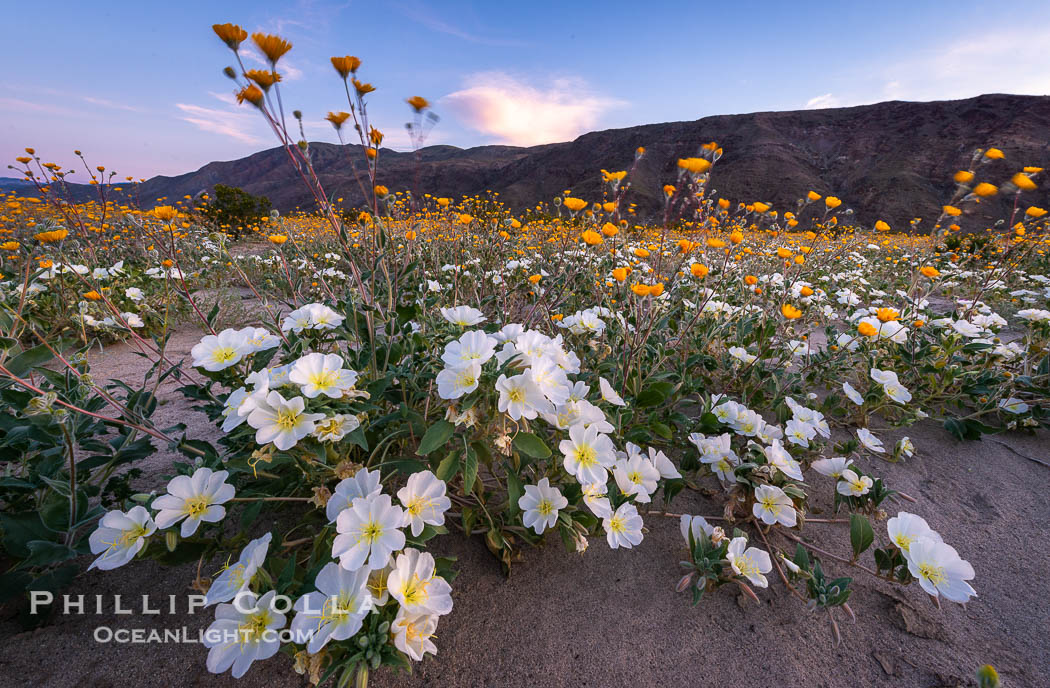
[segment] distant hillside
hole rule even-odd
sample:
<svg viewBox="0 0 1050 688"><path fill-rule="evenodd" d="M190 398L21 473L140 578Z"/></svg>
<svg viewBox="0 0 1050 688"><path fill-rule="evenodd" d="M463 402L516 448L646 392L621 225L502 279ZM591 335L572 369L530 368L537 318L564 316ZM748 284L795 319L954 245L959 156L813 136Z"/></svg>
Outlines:
<svg viewBox="0 0 1050 688"><path fill-rule="evenodd" d="M627 200L637 203L643 216L660 208L660 185L674 182L676 158L694 154L701 143L715 140L726 152L715 168L711 188L733 201L769 201L780 211L793 209L795 201L811 189L842 198L862 224L884 219L896 229L906 229L911 217L933 218L953 190L952 173L968 162L973 148L996 146L1004 151L1007 159L984 166L989 180L999 184L1026 164L1050 168L1050 97L995 94L963 100L922 103L894 101L858 107L714 116L687 122L675 122L588 133L570 142L531 147L487 146L464 149L437 145L421 150L418 167L414 154L382 150L378 182L398 191L418 185L420 191L456 198L492 190L514 209L551 199L567 188L588 201L601 199L600 169L628 169L638 145L649 151L639 167ZM223 183L268 196L279 209L312 208L312 196L294 174L282 149L274 148L234 161L209 163L197 171L174 177L155 177L140 185L135 193L144 205L160 197L179 198ZM362 202L349 165L363 165L359 147L312 143L314 165L332 198L342 197L347 205ZM1009 213L1008 199L984 203L975 224ZM1025 202L1050 207L1050 183L1040 184L1040 190L1026 195Z"/></svg>

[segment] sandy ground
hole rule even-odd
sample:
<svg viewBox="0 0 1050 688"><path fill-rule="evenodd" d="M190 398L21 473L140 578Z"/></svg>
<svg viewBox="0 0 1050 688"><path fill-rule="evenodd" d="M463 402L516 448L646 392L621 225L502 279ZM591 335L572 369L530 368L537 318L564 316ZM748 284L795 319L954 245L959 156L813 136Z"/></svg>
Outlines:
<svg viewBox="0 0 1050 688"><path fill-rule="evenodd" d="M826 619L809 614L770 573L771 588L759 591L760 605L725 587L693 609L686 595L674 593L684 549L675 519L650 515L645 541L633 551L611 550L598 539L584 555L568 554L553 535L544 548L528 551L507 580L481 541L452 534L434 541L434 553L458 556L460 573L453 585L455 608L437 628L439 655L416 665L412 676L385 671L372 674L372 686L808 686L969 686L977 667L989 662L999 669L1005 687L1050 687L1050 598L1046 594L1050 572L1050 469L1021 456L1050 459L1046 436L1011 435L975 443L958 443L934 423L907 429L919 451L909 462L876 466L891 486L917 498L920 503L900 507L923 515L975 567L978 597L965 608L948 603L939 611L916 586L895 589L858 572L852 604L859 621L842 623L843 645L834 648ZM306 686L283 655L255 665L241 681L205 671L205 647L193 644L102 644L92 639L96 628L186 628L193 637L213 620L211 613L187 614L182 606L177 614L60 616L43 628L23 633L8 612L0 621L0 686L110 687L123 686ZM144 560L112 572L85 572L66 592L85 596L89 604L100 594L110 610L112 595L123 595L124 605L138 610L143 592L151 594L151 606L164 605L169 594L186 594L196 566L166 568ZM218 431L185 403L171 385L161 389L157 425L186 422L193 436L214 440ZM140 376L144 363L125 346L113 346L94 362L96 376L128 379ZM810 524L805 533L840 554L848 553L848 534L838 525ZM693 492L676 498L673 510L716 515L718 507ZM162 450L143 467L155 486L173 457ZM169 352L184 356L200 335L190 332L174 336ZM813 477L817 503L830 504L833 483ZM831 575L851 575L847 565L825 562ZM888 445L905 432L881 431Z"/></svg>

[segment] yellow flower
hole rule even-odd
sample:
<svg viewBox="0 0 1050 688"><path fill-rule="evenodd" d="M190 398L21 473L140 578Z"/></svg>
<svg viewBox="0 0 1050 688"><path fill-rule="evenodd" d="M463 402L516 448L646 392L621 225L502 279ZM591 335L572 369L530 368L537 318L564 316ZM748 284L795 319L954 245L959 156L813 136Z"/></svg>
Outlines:
<svg viewBox="0 0 1050 688"><path fill-rule="evenodd" d="M792 251L784 247L777 248L777 254L779 258L785 259L789 258L793 255Z"/></svg>
<svg viewBox="0 0 1050 688"><path fill-rule="evenodd" d="M974 176L972 172L965 170L960 170L954 174L953 178L957 183L964 184L968 183L973 180Z"/></svg>
<svg viewBox="0 0 1050 688"><path fill-rule="evenodd" d="M650 287L647 285L639 283L636 283L631 285L632 292L639 296L647 296L650 292Z"/></svg>
<svg viewBox="0 0 1050 688"><path fill-rule="evenodd" d="M707 266L700 263L692 263L690 267L690 271L693 276L699 278L703 278L709 273L709 269Z"/></svg>
<svg viewBox="0 0 1050 688"><path fill-rule="evenodd" d="M363 96L375 91L375 87L370 83L362 82L355 78L352 82L358 95Z"/></svg>
<svg viewBox="0 0 1050 688"><path fill-rule="evenodd" d="M975 187L973 191L977 196L984 197L988 197L996 194L998 191L997 187L987 182L982 182Z"/></svg>
<svg viewBox="0 0 1050 688"><path fill-rule="evenodd" d="M528 281L533 284L536 284L540 282L542 278L543 277L539 274L534 274L528 277Z"/></svg>
<svg viewBox="0 0 1050 688"><path fill-rule="evenodd" d="M770 209L770 205L765 203L757 201L753 203L753 210L761 215Z"/></svg>
<svg viewBox="0 0 1050 688"><path fill-rule="evenodd" d="M374 193L378 198L382 198L388 195L389 191L387 187L383 185L376 185L374 188Z"/></svg>
<svg viewBox="0 0 1050 688"><path fill-rule="evenodd" d="M168 205L154 207L152 214L158 219L165 221L170 221L177 217L178 213L172 206Z"/></svg>
<svg viewBox="0 0 1050 688"><path fill-rule="evenodd" d="M744 239L743 233L738 230L734 230L730 235L730 241L735 245L742 243Z"/></svg>
<svg viewBox="0 0 1050 688"><path fill-rule="evenodd" d="M630 269L626 267L618 267L620 268L615 268L612 272L613 277L618 281L621 282L625 281L630 271Z"/></svg>
<svg viewBox="0 0 1050 688"><path fill-rule="evenodd" d="M236 95L237 103L241 104L247 101L256 106L261 108L264 100L264 95L262 91L253 84L252 83L240 90Z"/></svg>
<svg viewBox="0 0 1050 688"><path fill-rule="evenodd" d="M212 26L213 30L220 39L232 50L237 51L239 46L248 36L247 32L239 26L229 23L223 24L216 24Z"/></svg>
<svg viewBox="0 0 1050 688"><path fill-rule="evenodd" d="M682 239L678 241L677 246L681 253L689 253L696 245L695 243L690 241L686 239Z"/></svg>
<svg viewBox="0 0 1050 688"><path fill-rule="evenodd" d="M52 230L35 234L34 238L42 243L54 243L65 239L68 235L68 230L64 229L60 229L56 230Z"/></svg>
<svg viewBox="0 0 1050 688"><path fill-rule="evenodd" d="M807 193L807 198L810 202L814 202L820 200L821 196L820 194L812 190Z"/></svg>
<svg viewBox="0 0 1050 688"><path fill-rule="evenodd" d="M962 211L958 208L954 206L948 205L943 205L943 212L950 216L957 216L961 215Z"/></svg>
<svg viewBox="0 0 1050 688"><path fill-rule="evenodd" d="M429 102L424 98L420 96L414 96L405 100L413 109L417 113L421 112L429 106Z"/></svg>
<svg viewBox="0 0 1050 688"><path fill-rule="evenodd" d="M730 200L723 198L718 199L718 205L720 209L727 210L730 206Z"/></svg>
<svg viewBox="0 0 1050 688"><path fill-rule="evenodd" d="M581 236L585 243L592 246L602 244L604 240L600 234L592 230L585 230Z"/></svg>
<svg viewBox="0 0 1050 688"><path fill-rule="evenodd" d="M1022 190L1027 191L1035 190L1037 186L1033 180L1024 173L1016 173L1011 179L1012 184Z"/></svg>
<svg viewBox="0 0 1050 688"><path fill-rule="evenodd" d="M613 224L608 222L603 225L601 232L606 236L611 237L616 236L620 230Z"/></svg>
<svg viewBox="0 0 1050 688"><path fill-rule="evenodd" d="M711 163L707 159L701 158L691 157L689 158L683 158L678 160L677 165L680 169L684 170L694 175L698 175L703 173L710 169Z"/></svg>
<svg viewBox="0 0 1050 688"><path fill-rule="evenodd" d="M417 235L416 231L410 230L406 232L405 236L406 240L411 241L416 239Z"/></svg>
<svg viewBox="0 0 1050 688"><path fill-rule="evenodd" d="M252 39L257 48L264 54L271 64L275 64L278 60L292 48L292 44L286 41L278 36L256 32L252 34Z"/></svg>
<svg viewBox="0 0 1050 688"><path fill-rule="evenodd" d="M459 224L467 225L471 223L473 219L471 215L463 213L459 215L458 220Z"/></svg>
<svg viewBox="0 0 1050 688"><path fill-rule="evenodd" d="M268 240L272 243L276 245L280 245L286 242L288 237L285 235L278 234L268 235Z"/></svg>
<svg viewBox="0 0 1050 688"><path fill-rule="evenodd" d="M802 314L801 311L790 304L785 304L781 308L781 312L783 316L787 319L791 320L800 318Z"/></svg>
<svg viewBox="0 0 1050 688"><path fill-rule="evenodd" d="M876 311L876 315L880 322L884 322L895 321L899 319L899 312L892 308L878 308Z"/></svg>
<svg viewBox="0 0 1050 688"><path fill-rule="evenodd" d="M935 268L931 266L925 266L920 269L921 274L931 279L938 277L940 275L939 271Z"/></svg>
<svg viewBox="0 0 1050 688"><path fill-rule="evenodd" d="M269 70L262 70L255 69L246 71L244 76L254 82L265 92L276 83L281 81L281 76L277 72Z"/></svg>
<svg viewBox="0 0 1050 688"><path fill-rule="evenodd" d="M16 241L7 241L0 245L0 249L8 251L16 251L21 245Z"/></svg>
<svg viewBox="0 0 1050 688"><path fill-rule="evenodd" d="M827 208L831 209L835 209L841 205L841 200L836 197L832 196L825 197L825 204Z"/></svg>
<svg viewBox="0 0 1050 688"><path fill-rule="evenodd" d="M724 240L712 237L708 238L706 242L708 247L720 249L721 248L725 248L726 244Z"/></svg>
<svg viewBox="0 0 1050 688"><path fill-rule="evenodd" d="M345 56L343 57L331 57L331 63L336 70L344 80L348 78L351 73L355 73L361 64L361 60L353 56Z"/></svg>
<svg viewBox="0 0 1050 688"><path fill-rule="evenodd" d="M997 160L1002 159L1005 157L1003 152L999 149L995 148L989 148L984 154L985 157L992 160Z"/></svg>
<svg viewBox="0 0 1050 688"><path fill-rule="evenodd" d="M1038 218L1046 215L1048 211L1044 209L1034 206L1030 206L1026 211L1026 215L1033 218Z"/></svg>
<svg viewBox="0 0 1050 688"><path fill-rule="evenodd" d="M654 284L649 287L649 294L652 296L659 296L663 293L664 289L664 284L659 282Z"/></svg>
<svg viewBox="0 0 1050 688"><path fill-rule="evenodd" d="M96 301L101 300L102 297L100 293L94 290L92 290L83 294L83 297L87 299L92 301Z"/></svg>
<svg viewBox="0 0 1050 688"><path fill-rule="evenodd" d="M437 204L441 207L447 207L451 204L451 199L442 197L437 199Z"/></svg>
<svg viewBox="0 0 1050 688"><path fill-rule="evenodd" d="M614 212L617 208L617 202L606 202L602 204L603 211L610 213Z"/></svg>
<svg viewBox="0 0 1050 688"><path fill-rule="evenodd" d="M807 286L803 286L800 290L800 294L804 297L808 297L813 295L814 291L813 289Z"/></svg>
<svg viewBox="0 0 1050 688"><path fill-rule="evenodd" d="M867 322L861 322L858 326L858 333L863 336L867 337L871 337L877 335L878 331L874 326Z"/></svg>
<svg viewBox="0 0 1050 688"><path fill-rule="evenodd" d="M673 196L676 190L675 185L668 184L663 186L663 191L665 196L669 197Z"/></svg>
<svg viewBox="0 0 1050 688"><path fill-rule="evenodd" d="M647 249L640 247L634 249L633 253L636 257L641 258L646 258L651 254Z"/></svg>
<svg viewBox="0 0 1050 688"><path fill-rule="evenodd" d="M747 275L744 279L745 283L750 286L754 286L758 281L757 277L753 275Z"/></svg>
<svg viewBox="0 0 1050 688"><path fill-rule="evenodd" d="M572 212L577 212L588 206L588 203L584 200L572 197L566 197L563 202L563 205Z"/></svg>
<svg viewBox="0 0 1050 688"><path fill-rule="evenodd" d="M604 182L609 183L620 182L626 177L627 171L622 171L610 172L603 169L601 171Z"/></svg>
<svg viewBox="0 0 1050 688"><path fill-rule="evenodd" d="M890 231L890 226L884 221L880 220L875 223L875 229L878 231Z"/></svg>
<svg viewBox="0 0 1050 688"><path fill-rule="evenodd" d="M325 119L331 123L337 131L341 127L350 116L350 113L344 112L329 112Z"/></svg>

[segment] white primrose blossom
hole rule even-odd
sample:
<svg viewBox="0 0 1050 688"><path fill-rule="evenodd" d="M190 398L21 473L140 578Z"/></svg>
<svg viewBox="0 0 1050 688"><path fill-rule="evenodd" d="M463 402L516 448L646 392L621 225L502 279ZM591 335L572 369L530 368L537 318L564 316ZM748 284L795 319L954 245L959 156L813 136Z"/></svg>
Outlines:
<svg viewBox="0 0 1050 688"><path fill-rule="evenodd" d="M101 555L90 565L89 569L111 570L126 564L140 552L157 527L147 510L142 506L135 506L125 513L118 510L109 511L99 520L99 527L89 536L89 542L92 553Z"/></svg>
<svg viewBox="0 0 1050 688"><path fill-rule="evenodd" d="M195 533L202 522L214 523L222 520L227 512L222 505L235 497L235 487L225 482L229 474L225 471L213 472L210 468L202 467L196 470L192 476L180 475L175 477L168 483L167 492L154 500L152 506L159 511L154 518L157 528L165 529L181 521L181 537L189 537Z"/></svg>

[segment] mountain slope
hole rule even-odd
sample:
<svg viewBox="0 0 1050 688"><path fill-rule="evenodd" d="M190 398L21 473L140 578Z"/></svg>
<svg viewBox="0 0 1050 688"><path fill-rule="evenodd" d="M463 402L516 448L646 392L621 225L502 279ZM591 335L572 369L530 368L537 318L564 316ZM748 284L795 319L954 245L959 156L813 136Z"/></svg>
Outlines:
<svg viewBox="0 0 1050 688"><path fill-rule="evenodd" d="M677 158L694 154L701 143L714 140L724 148L725 155L715 168L711 188L733 201L769 200L780 211L794 209L795 201L811 189L842 198L864 225L882 219L903 230L914 216L924 216L929 223L953 191L952 172L966 165L974 148L995 146L1006 152L1006 159L982 167L981 177L998 184L1027 164L1050 168L1050 97L991 94L964 100L921 103L895 101L848 108L713 116L693 121L658 124L588 133L571 142L532 147L490 146L462 149L444 145L421 149L417 166L415 154L382 150L378 182L394 190L412 189L452 198L495 190L512 208L525 208L570 190L587 201L601 199L600 169L628 169L638 145L648 149L636 172L628 201L637 203L641 217L659 213L661 185L675 182ZM274 148L235 161L210 163L197 171L174 177L154 177L137 188L138 199L144 206L161 197L181 198L223 183L268 196L278 209L312 208L313 200L304 184L294 174L283 150ZM359 147L313 143L313 162L330 196L351 205L361 203L361 192L353 178L351 164L363 165ZM972 222L979 224L1009 213L1010 198L984 203ZM1050 195L1042 188L1025 196L1024 205L1050 206Z"/></svg>

